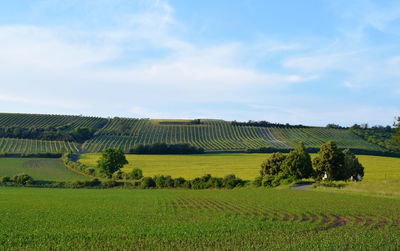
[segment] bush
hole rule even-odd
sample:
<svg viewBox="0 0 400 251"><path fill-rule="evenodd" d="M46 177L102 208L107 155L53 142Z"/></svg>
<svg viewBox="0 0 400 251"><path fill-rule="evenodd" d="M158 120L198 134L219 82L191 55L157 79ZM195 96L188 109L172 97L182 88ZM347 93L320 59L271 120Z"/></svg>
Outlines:
<svg viewBox="0 0 400 251"><path fill-rule="evenodd" d="M124 179L125 175L123 174L125 173L120 170L117 170L117 171L113 173L112 178L116 180L120 180Z"/></svg>
<svg viewBox="0 0 400 251"><path fill-rule="evenodd" d="M30 185L34 183L34 181L32 177L26 174L19 174L15 176L14 177L13 179L16 184L23 185Z"/></svg>
<svg viewBox="0 0 400 251"><path fill-rule="evenodd" d="M156 176L154 177L154 181L155 183L157 188L173 188L174 186L174 180L170 177L172 176L166 176L160 175L162 176Z"/></svg>
<svg viewBox="0 0 400 251"><path fill-rule="evenodd" d="M156 187L156 184L153 178L149 177L144 177L141 184L141 188L145 189L149 188L153 188Z"/></svg>
<svg viewBox="0 0 400 251"><path fill-rule="evenodd" d="M174 187L185 187L186 180L184 178L180 177L179 177L175 179L174 180Z"/></svg>
<svg viewBox="0 0 400 251"><path fill-rule="evenodd" d="M116 187L118 184L115 180L105 180L107 181L102 181L101 184L103 187L108 188Z"/></svg>
<svg viewBox="0 0 400 251"><path fill-rule="evenodd" d="M96 171L94 168L90 167L85 169L85 173L89 175L94 176Z"/></svg>
<svg viewBox="0 0 400 251"><path fill-rule="evenodd" d="M136 180L141 180L139 179L143 178L143 174L142 170L138 168L134 168L128 175L128 178Z"/></svg>
<svg viewBox="0 0 400 251"><path fill-rule="evenodd" d="M243 181L235 176L234 174L230 174L230 175L225 176L222 181L223 187L230 189L240 186L243 184Z"/></svg>
<svg viewBox="0 0 400 251"><path fill-rule="evenodd" d="M7 176L3 177L0 177L0 182L3 183L7 183L12 182L11 178Z"/></svg>

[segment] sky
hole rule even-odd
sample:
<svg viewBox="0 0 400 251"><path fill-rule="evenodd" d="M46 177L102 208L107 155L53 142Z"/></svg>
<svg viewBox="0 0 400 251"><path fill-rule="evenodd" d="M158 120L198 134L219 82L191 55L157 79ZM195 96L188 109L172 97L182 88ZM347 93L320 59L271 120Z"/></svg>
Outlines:
<svg viewBox="0 0 400 251"><path fill-rule="evenodd" d="M106 117L165 118L209 118L244 121L251 120L266 120L272 122L313 125L367 123L371 125L392 125L396 116L400 116L400 1L344 0L280 0L200 0L20 0L0 2L0 112L60 114L77 114Z"/></svg>

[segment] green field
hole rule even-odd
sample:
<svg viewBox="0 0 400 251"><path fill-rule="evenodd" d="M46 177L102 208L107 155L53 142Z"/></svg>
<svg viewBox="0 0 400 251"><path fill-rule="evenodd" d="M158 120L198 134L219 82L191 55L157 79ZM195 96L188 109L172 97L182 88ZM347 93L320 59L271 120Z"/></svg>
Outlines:
<svg viewBox="0 0 400 251"><path fill-rule="evenodd" d="M0 176L4 177L5 176L13 177L15 174L25 173L33 177L34 180L43 181L64 181L85 180L90 178L84 176L65 168L61 160L59 159L46 159L24 158L0 158Z"/></svg>
<svg viewBox="0 0 400 251"><path fill-rule="evenodd" d="M162 174L177 177L192 178L201 176L208 173L217 176L222 177L228 174L235 174L244 179L253 180L259 173L261 163L271 154L256 154L235 153L231 154L212 154L190 155L126 155L129 162L124 171L128 171L135 167L142 169L145 175L150 176ZM359 158L365 169L365 181L374 181L393 180L400 179L400 158L379 157L375 156L360 155ZM100 154L86 154L81 156L80 162L89 166L95 166Z"/></svg>
<svg viewBox="0 0 400 251"><path fill-rule="evenodd" d="M11 188L0 187L0 226L0 249L11 250L30 250L34 249L49 250L117 249L154 250L331 250L396 250L400 245L400 200L342 194L329 194L325 192L259 189L219 190L94 190Z"/></svg>

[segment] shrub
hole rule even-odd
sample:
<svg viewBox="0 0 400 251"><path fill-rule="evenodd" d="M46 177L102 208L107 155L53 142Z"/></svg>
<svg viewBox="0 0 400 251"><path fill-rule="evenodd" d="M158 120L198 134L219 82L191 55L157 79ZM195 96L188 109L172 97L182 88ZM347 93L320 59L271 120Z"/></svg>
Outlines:
<svg viewBox="0 0 400 251"><path fill-rule="evenodd" d="M5 183L7 183L12 182L11 178L7 176L3 177L0 177L0 182Z"/></svg>
<svg viewBox="0 0 400 251"><path fill-rule="evenodd" d="M174 179L174 187L184 187L186 182L187 181L183 178L181 177L177 177L179 178Z"/></svg>
<svg viewBox="0 0 400 251"><path fill-rule="evenodd" d="M161 176L156 176L154 177L154 181L155 183L157 188L170 188L174 187L174 180L170 177L172 176L167 176L159 175Z"/></svg>
<svg viewBox="0 0 400 251"><path fill-rule="evenodd" d="M156 187L156 184L153 178L149 177L144 177L141 184L141 188L147 189L148 188L152 188Z"/></svg>
<svg viewBox="0 0 400 251"><path fill-rule="evenodd" d="M116 187L118 184L115 180L105 180L107 181L102 181L101 184L103 187L108 188Z"/></svg>
<svg viewBox="0 0 400 251"><path fill-rule="evenodd" d="M120 170L117 170L117 171L113 173L112 178L116 180L121 180L123 179L125 175L123 174L125 173Z"/></svg>
<svg viewBox="0 0 400 251"><path fill-rule="evenodd" d="M32 177L26 174L17 174L13 179L16 184L25 185L29 185L34 183L34 181Z"/></svg>
<svg viewBox="0 0 400 251"><path fill-rule="evenodd" d="M80 188L84 188L85 186L85 182L81 181L72 181L69 185L69 187L77 189Z"/></svg>
<svg viewBox="0 0 400 251"><path fill-rule="evenodd" d="M142 170L138 168L134 168L128 175L129 178L131 179L138 180L142 178L143 178L143 174Z"/></svg>
<svg viewBox="0 0 400 251"><path fill-rule="evenodd" d="M85 169L85 173L92 176L95 175L95 171L96 171L94 168L90 167Z"/></svg>
<svg viewBox="0 0 400 251"><path fill-rule="evenodd" d="M93 179L89 181L85 181L85 186L88 187L93 187L101 185L101 181L99 179L95 178L96 179Z"/></svg>
<svg viewBox="0 0 400 251"><path fill-rule="evenodd" d="M225 176L222 181L223 187L230 189L234 188L243 184L243 181L235 176L234 174L230 174L226 176Z"/></svg>

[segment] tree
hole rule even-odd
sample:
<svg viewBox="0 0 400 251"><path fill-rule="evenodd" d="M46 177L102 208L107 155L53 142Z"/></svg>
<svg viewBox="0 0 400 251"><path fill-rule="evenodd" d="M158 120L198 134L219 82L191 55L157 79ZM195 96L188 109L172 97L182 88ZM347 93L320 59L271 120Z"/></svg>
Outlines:
<svg viewBox="0 0 400 251"><path fill-rule="evenodd" d="M301 143L296 149L290 152L284 161L282 165L283 172L296 179L298 179L309 178L313 176L314 172L312 165L311 158L304 145L304 143Z"/></svg>
<svg viewBox="0 0 400 251"><path fill-rule="evenodd" d="M346 175L347 179L353 178L353 179L357 181L361 181L361 180L364 175L364 168L361 164L356 156L348 149L347 148L344 152L343 150L344 156L344 168L346 171Z"/></svg>
<svg viewBox="0 0 400 251"><path fill-rule="evenodd" d="M279 174L281 171L282 173L282 165L286 158L286 156L279 152L275 152L277 153L273 153L269 158L264 161L261 165L260 175L263 177L268 175L271 176Z"/></svg>
<svg viewBox="0 0 400 251"><path fill-rule="evenodd" d="M395 142L397 143L400 148L400 117L395 118L397 119L397 123L395 123L396 128L397 127L394 137Z"/></svg>
<svg viewBox="0 0 400 251"><path fill-rule="evenodd" d="M128 162L126 159L125 155L121 149L115 148L109 148L111 149L106 149L103 153L99 161L98 162L98 167L101 171L103 173L109 178L113 175L112 174L121 169L124 165L128 164Z"/></svg>
<svg viewBox="0 0 400 251"><path fill-rule="evenodd" d="M29 185L34 183L34 181L32 177L26 174L17 174L13 179L16 184L25 185Z"/></svg>
<svg viewBox="0 0 400 251"><path fill-rule="evenodd" d="M142 178L143 178L143 174L142 170L138 168L134 168L129 174L129 178L136 180L138 180Z"/></svg>
<svg viewBox="0 0 400 251"><path fill-rule="evenodd" d="M317 156L313 161L313 165L315 170L315 175L317 179L322 180L326 174L325 179L329 181L336 180L346 180L346 171L344 165L344 156L343 152L339 150L337 145L332 141L330 141L323 145L322 145L320 150Z"/></svg>

